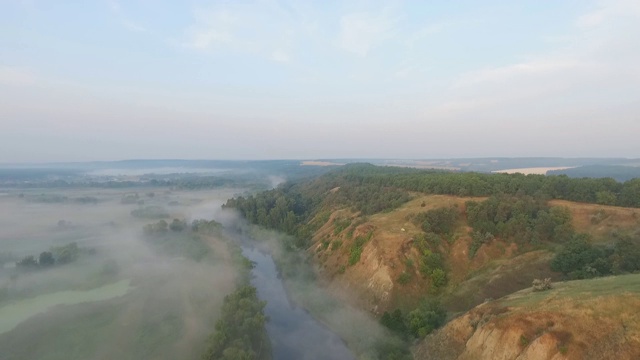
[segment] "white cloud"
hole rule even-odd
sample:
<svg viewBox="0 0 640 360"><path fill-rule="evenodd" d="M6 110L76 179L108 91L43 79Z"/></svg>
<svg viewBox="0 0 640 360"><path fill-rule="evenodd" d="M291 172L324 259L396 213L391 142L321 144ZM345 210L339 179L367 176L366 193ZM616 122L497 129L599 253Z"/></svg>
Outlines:
<svg viewBox="0 0 640 360"><path fill-rule="evenodd" d="M338 46L345 50L361 56L365 56L376 46L393 36L394 29L398 21L398 17L385 13L377 14L362 12L364 13L353 13L342 16L340 23L340 32L338 38Z"/></svg>
<svg viewBox="0 0 640 360"><path fill-rule="evenodd" d="M34 85L36 82L36 77L34 73L28 69L23 67L5 66L0 65L0 84L4 85L15 86L25 86Z"/></svg>
<svg viewBox="0 0 640 360"><path fill-rule="evenodd" d="M456 116L460 118L483 116L501 116L508 113L521 113L515 118L522 118L533 113L549 116L542 121L552 121L554 114L565 113L574 106L595 109L615 108L622 100L637 103L640 99L640 71L637 66L640 61L640 44L636 41L640 36L640 2L622 0L605 2L597 9L580 16L573 31L566 35L567 40L556 44L556 48L541 53L529 55L528 60L502 66L482 69L457 76L444 94L439 105L435 105L426 111L426 116Z"/></svg>

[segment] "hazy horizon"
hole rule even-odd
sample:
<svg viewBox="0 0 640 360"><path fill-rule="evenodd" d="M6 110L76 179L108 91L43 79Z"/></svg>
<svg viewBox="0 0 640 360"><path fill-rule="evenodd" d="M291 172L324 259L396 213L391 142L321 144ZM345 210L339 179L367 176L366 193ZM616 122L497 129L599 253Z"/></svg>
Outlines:
<svg viewBox="0 0 640 360"><path fill-rule="evenodd" d="M208 161L215 162L242 162L295 161L302 162L309 161L328 162L335 161L338 166L352 162L383 161L383 162L392 161L415 161L480 160L492 159L499 160L525 160L530 159L569 160L587 160L591 159L598 160L640 160L640 158L616 156L617 157L581 157L544 156L540 157L532 156L521 157L499 156L487 156L485 157L462 157L432 158L428 157L422 158L320 158L244 158L235 159L215 158L208 159L204 158L144 158L123 158L99 160L57 161L34 161L12 162L0 162L0 166L4 166L23 165L28 166L51 165L64 165L98 163L121 163L141 161L158 162L167 161L190 162ZM194 171L212 171L207 168L201 169L195 168Z"/></svg>
<svg viewBox="0 0 640 360"><path fill-rule="evenodd" d="M422 159L512 157L557 157L640 158L640 69L640 2L631 0L538 2L468 1L446 4L374 1L325 2L273 0L237 2L199 1L167 4L144 1L129 2L109 0L78 4L30 0L13 0L0 3L0 163L32 163L102 161L129 159L227 159L231 160L302 159Z"/></svg>

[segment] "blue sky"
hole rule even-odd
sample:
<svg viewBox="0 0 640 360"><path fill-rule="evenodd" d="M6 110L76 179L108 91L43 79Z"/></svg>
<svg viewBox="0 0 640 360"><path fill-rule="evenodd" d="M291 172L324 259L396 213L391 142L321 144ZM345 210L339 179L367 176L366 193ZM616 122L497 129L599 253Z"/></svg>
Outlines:
<svg viewBox="0 0 640 360"><path fill-rule="evenodd" d="M148 0L72 1L4 0L0 2L0 162L111 160L133 158L257 159L274 158L407 158L514 156L609 156L640 157L640 27L640 2L634 0L580 1L200 1L161 2Z"/></svg>

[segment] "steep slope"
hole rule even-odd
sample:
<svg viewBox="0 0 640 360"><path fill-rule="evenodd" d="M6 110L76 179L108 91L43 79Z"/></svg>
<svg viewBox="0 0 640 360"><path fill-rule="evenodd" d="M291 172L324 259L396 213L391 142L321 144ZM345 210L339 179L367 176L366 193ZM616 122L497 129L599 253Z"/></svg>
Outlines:
<svg viewBox="0 0 640 360"><path fill-rule="evenodd" d="M284 184L275 189L252 196L230 199L225 206L236 209L251 222L293 235L282 240L285 251L304 255L316 269L315 279L344 300L381 316L381 321L390 329L406 336L422 336L433 329L425 326L422 332L414 330L408 335L412 313L435 298L452 314L467 311L477 305L529 287L534 278L575 279L640 271L640 209L594 204L600 202L640 205L640 183L633 181L620 184L606 180L579 179L522 175L427 172L408 169L380 168L357 163L306 181ZM573 202L568 199L592 202L586 203Z"/></svg>
<svg viewBox="0 0 640 360"><path fill-rule="evenodd" d="M438 359L442 360L485 359L523 360L528 359L640 359L640 274L593 279L555 283L553 289L541 292L533 292L529 289L520 291L506 297L479 305L463 315L451 321L447 325L428 336L414 348L415 359Z"/></svg>
<svg viewBox="0 0 640 360"><path fill-rule="evenodd" d="M482 198L469 198L440 195L424 195L414 194L414 199L393 211L364 217L345 209L334 211L322 227L314 233L309 251L315 262L319 264L321 277L327 285L338 293L348 294L347 298L377 314L398 308L410 309L426 296L442 295L448 308L453 311L464 311L480 303L487 298L497 298L529 286L534 277L560 277L549 269L549 261L553 254L547 250L519 252L518 245L497 239L482 245L473 257L469 255L471 229L464 218L465 202ZM447 272L447 285L434 289L433 279L420 270L424 256L416 242L424 233L422 229L409 219L430 209L453 208L458 210L461 216L450 238L442 241L433 249L442 257L441 266ZM352 255L359 239L365 239L359 258Z"/></svg>

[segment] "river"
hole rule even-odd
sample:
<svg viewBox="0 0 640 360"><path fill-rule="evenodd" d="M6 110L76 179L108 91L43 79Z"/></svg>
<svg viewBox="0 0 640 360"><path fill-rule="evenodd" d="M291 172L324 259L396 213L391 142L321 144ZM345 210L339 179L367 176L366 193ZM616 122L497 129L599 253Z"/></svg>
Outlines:
<svg viewBox="0 0 640 360"><path fill-rule="evenodd" d="M257 248L247 241L242 244L242 254L254 263L252 284L256 287L259 298L267 302L265 309L265 313L269 318L266 329L272 343L273 359L282 360L293 360L356 359L346 346L342 339L316 320L302 308L294 306L289 299L282 280L279 276L276 266L270 254Z"/></svg>

